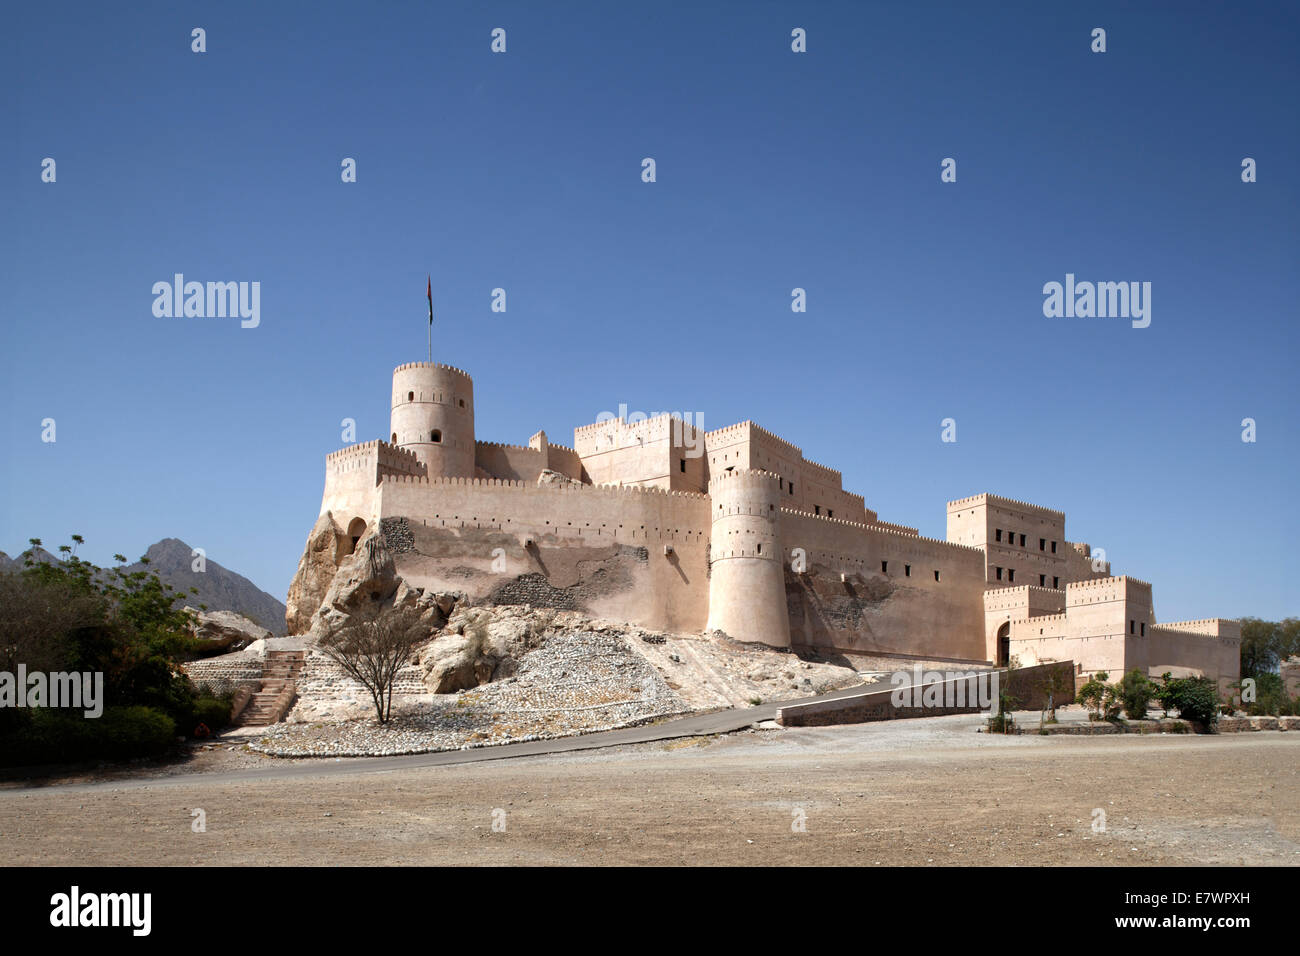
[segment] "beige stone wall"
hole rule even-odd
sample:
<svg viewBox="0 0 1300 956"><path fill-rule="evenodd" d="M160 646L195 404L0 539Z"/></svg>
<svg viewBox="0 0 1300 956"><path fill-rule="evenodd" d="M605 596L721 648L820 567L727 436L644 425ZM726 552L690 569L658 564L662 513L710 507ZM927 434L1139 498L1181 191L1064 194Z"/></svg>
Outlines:
<svg viewBox="0 0 1300 956"><path fill-rule="evenodd" d="M1015 638L1011 626L1012 622L1065 612L1065 594L1062 590L1023 585L1022 586L988 589L983 596L985 653L988 660L998 662L998 639L1005 626L1008 637Z"/></svg>
<svg viewBox="0 0 1300 956"><path fill-rule="evenodd" d="M962 660L985 660L981 607L984 580L982 555L976 550L932 539L787 509L781 512L781 539L784 550L791 635L793 643L831 649ZM795 574L791 566L795 548L801 549L808 568L803 574Z"/></svg>
<svg viewBox="0 0 1300 956"><path fill-rule="evenodd" d="M660 629L702 632L708 616L708 553L709 497L651 489L563 485L536 486L517 482L449 479L426 480L397 478L380 485L380 511L384 517L404 517L429 544L425 556L399 557L399 573L410 573L412 585L440 590L462 590L479 600L521 575L540 575L553 588L575 588L578 607L593 614ZM645 549L647 559L617 573L631 575L633 583L625 588L603 588L590 582L618 553L617 549Z"/></svg>
<svg viewBox="0 0 1300 956"><path fill-rule="evenodd" d="M703 436L690 425L668 414L662 414L653 418L637 421L609 420L575 428L574 449L581 462L583 471L591 483L654 487L666 490L705 493L708 481Z"/></svg>
<svg viewBox="0 0 1300 956"><path fill-rule="evenodd" d="M1059 589L1071 580L1067 571L1067 545L1064 532L1065 516L1062 512L986 493L949 502L947 508L947 541L980 548L986 552L986 579L992 587L1027 585Z"/></svg>

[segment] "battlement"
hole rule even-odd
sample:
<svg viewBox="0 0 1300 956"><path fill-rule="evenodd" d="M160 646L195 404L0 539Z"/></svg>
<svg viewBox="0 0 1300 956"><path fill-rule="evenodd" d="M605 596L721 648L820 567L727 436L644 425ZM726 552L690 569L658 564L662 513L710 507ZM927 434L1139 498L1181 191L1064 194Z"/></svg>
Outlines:
<svg viewBox="0 0 1300 956"><path fill-rule="evenodd" d="M710 439L727 440L737 437L747 433L749 437L759 439L768 444L774 444L784 451L792 452L802 461L802 450L797 446L758 425L749 419L742 422L705 432L706 442Z"/></svg>
<svg viewBox="0 0 1300 956"><path fill-rule="evenodd" d="M782 507L780 513L814 521L851 527L866 532L873 531L905 538L943 545L954 548L982 553L981 549L970 546L924 536L918 534L896 531L888 527L810 513L802 510Z"/></svg>
<svg viewBox="0 0 1300 956"><path fill-rule="evenodd" d="M439 477L431 478L415 475L382 475L380 483L425 485L431 488L455 486L463 486L489 488L511 488L532 491L542 494L602 494L610 496L629 495L650 495L707 501L709 496L701 493L670 490L652 486L625 486L609 484L593 484L565 483L541 485L531 482L507 479L456 477Z"/></svg>
<svg viewBox="0 0 1300 956"><path fill-rule="evenodd" d="M868 522L869 526L885 529L912 536L919 536L919 529L912 527L876 519ZM853 496L859 498L861 496Z"/></svg>
<svg viewBox="0 0 1300 956"><path fill-rule="evenodd" d="M832 482L839 488L842 483L842 473L837 470L810 460L805 458L801 460L804 468L817 474L825 480Z"/></svg>
<svg viewBox="0 0 1300 956"><path fill-rule="evenodd" d="M1007 498L990 493L982 493L977 495L948 502L948 511L955 511L975 505L993 504L1017 508L1053 517L1065 521L1065 512L1014 499Z"/></svg>
<svg viewBox="0 0 1300 956"><path fill-rule="evenodd" d="M1240 623L1235 619L1213 618L1209 619L1197 619L1172 622L1163 622L1151 626L1156 626L1168 628L1184 628L1190 626L1217 626L1222 623L1235 624Z"/></svg>
<svg viewBox="0 0 1300 956"><path fill-rule="evenodd" d="M1012 586L996 588L989 588L984 591L984 596L997 595L1002 595L1012 592L1022 591L1026 593L1035 592L1054 595L1060 594L1060 589L1055 589L1032 585L1012 585Z"/></svg>
<svg viewBox="0 0 1300 956"><path fill-rule="evenodd" d="M1126 575L1095 578L1066 583L1066 591L1087 590L1100 590L1108 588L1114 588L1119 582L1132 583L1151 590L1152 585L1148 582Z"/></svg>
<svg viewBox="0 0 1300 956"><path fill-rule="evenodd" d="M1050 614L1034 615L1027 618L1017 618L1012 620L1012 624L1032 624L1053 621L1065 622L1068 616L1066 612L1059 612Z"/></svg>
<svg viewBox="0 0 1300 956"><path fill-rule="evenodd" d="M476 440L475 445L477 447L498 448L502 449L529 452L540 454L540 449L529 446L523 446L512 444ZM563 447L561 446L549 446L552 447Z"/></svg>
<svg viewBox="0 0 1300 956"><path fill-rule="evenodd" d="M629 421L623 418L612 418L574 427L575 438L598 430L612 427L629 428L634 428L658 422L662 417L680 423L683 429L689 429L693 432L699 430L694 424L687 422L679 415L672 412L664 411L634 422Z"/></svg>
<svg viewBox="0 0 1300 956"><path fill-rule="evenodd" d="M780 477L776 474L759 469L742 469L731 471L724 471L712 476L709 482L709 493L711 497L715 492L715 487L720 493L743 485L755 486L763 484L774 484L780 481Z"/></svg>
<svg viewBox="0 0 1300 956"><path fill-rule="evenodd" d="M398 373L415 369L438 369L449 372L462 377L472 382L472 377L462 369L452 366L439 363L416 362L400 365L394 369L394 376Z"/></svg>
<svg viewBox="0 0 1300 956"><path fill-rule="evenodd" d="M326 459L327 465L337 465L352 459L372 457L383 460L389 465L404 465L416 468L419 459L413 451L392 444L382 439L375 439L362 443L354 444L327 454Z"/></svg>
<svg viewBox="0 0 1300 956"><path fill-rule="evenodd" d="M1179 626L1180 624L1195 625L1209 623L1204 621L1192 621L1161 624L1151 624L1148 629L1148 634L1157 633L1176 635L1181 639L1197 638L1203 641L1234 645L1239 644L1241 640L1240 636L1232 634L1222 634L1217 631L1211 632L1188 627ZM1214 623L1222 619L1209 619Z"/></svg>

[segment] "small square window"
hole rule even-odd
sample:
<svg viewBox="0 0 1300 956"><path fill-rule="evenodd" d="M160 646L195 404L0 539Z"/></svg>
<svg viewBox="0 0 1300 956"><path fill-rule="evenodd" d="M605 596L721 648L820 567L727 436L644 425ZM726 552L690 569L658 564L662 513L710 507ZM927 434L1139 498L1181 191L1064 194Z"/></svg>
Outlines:
<svg viewBox="0 0 1300 956"><path fill-rule="evenodd" d="M1135 621L1130 619L1129 625L1130 623L1129 632L1131 634L1135 633Z"/></svg>
<svg viewBox="0 0 1300 956"><path fill-rule="evenodd" d="M1039 586L1044 588L1046 585L1046 574L1040 574L1039 577L1040 581Z"/></svg>
<svg viewBox="0 0 1300 956"><path fill-rule="evenodd" d="M995 541L1001 542L1002 538L1002 529L995 529Z"/></svg>
<svg viewBox="0 0 1300 956"><path fill-rule="evenodd" d="M1055 554L1057 551L1057 542L1053 540L1051 543L1051 553Z"/></svg>
<svg viewBox="0 0 1300 956"><path fill-rule="evenodd" d="M905 565L905 576L910 577L911 572L911 568L910 564Z"/></svg>
<svg viewBox="0 0 1300 956"><path fill-rule="evenodd" d="M1019 537L1019 543L1021 547L1025 546L1026 540L1026 536L1022 533Z"/></svg>
<svg viewBox="0 0 1300 956"><path fill-rule="evenodd" d="M1003 568L997 566L996 571L996 579L1000 581L1003 579Z"/></svg>
<svg viewBox="0 0 1300 956"><path fill-rule="evenodd" d="M887 567L888 561L881 561L881 571L883 574L887 574Z"/></svg>
<svg viewBox="0 0 1300 956"><path fill-rule="evenodd" d="M833 517L833 510L829 508L827 513L828 517Z"/></svg>
<svg viewBox="0 0 1300 956"><path fill-rule="evenodd" d="M1046 539L1040 539L1039 545L1040 547L1040 551L1046 551Z"/></svg>
<svg viewBox="0 0 1300 956"><path fill-rule="evenodd" d="M1014 579L1015 569L1008 569L1008 580L1014 583L1015 577Z"/></svg>
<svg viewBox="0 0 1300 956"><path fill-rule="evenodd" d="M934 580L939 583L940 579L940 571L936 569L933 573L934 573Z"/></svg>
<svg viewBox="0 0 1300 956"><path fill-rule="evenodd" d="M684 458L679 460L679 464L680 472L685 474L686 470L686 461Z"/></svg>
<svg viewBox="0 0 1300 956"><path fill-rule="evenodd" d="M1145 624L1144 622L1140 624L1140 636L1145 636Z"/></svg>
<svg viewBox="0 0 1300 956"><path fill-rule="evenodd" d="M815 511L816 516L821 514L821 510L820 505L814 505Z"/></svg>
<svg viewBox="0 0 1300 956"><path fill-rule="evenodd" d="M1053 589L1059 589L1059 577L1054 576L1053 579L1053 586L1052 584Z"/></svg>

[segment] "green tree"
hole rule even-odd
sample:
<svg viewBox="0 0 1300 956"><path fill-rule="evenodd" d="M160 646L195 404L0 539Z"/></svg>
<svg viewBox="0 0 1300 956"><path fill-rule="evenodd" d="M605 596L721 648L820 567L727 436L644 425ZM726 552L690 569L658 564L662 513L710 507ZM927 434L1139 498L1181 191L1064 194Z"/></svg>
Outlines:
<svg viewBox="0 0 1300 956"><path fill-rule="evenodd" d="M1129 719L1139 720L1146 717L1150 700L1157 694L1157 687L1140 669L1134 668L1126 673L1120 680L1116 689L1116 694L1123 707L1125 713Z"/></svg>

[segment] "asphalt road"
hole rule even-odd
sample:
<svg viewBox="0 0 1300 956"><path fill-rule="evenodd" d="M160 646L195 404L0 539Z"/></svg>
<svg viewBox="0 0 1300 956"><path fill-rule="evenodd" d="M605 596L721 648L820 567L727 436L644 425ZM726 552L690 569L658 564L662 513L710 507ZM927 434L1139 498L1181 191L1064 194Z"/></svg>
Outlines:
<svg viewBox="0 0 1300 956"><path fill-rule="evenodd" d="M275 766L264 769L195 774L178 774L79 784L58 784L1 790L0 796L56 788L61 790L118 789L173 786L386 772L595 749L687 737L734 732L775 717L779 708L799 703L838 699L881 689L883 685L855 685L820 695L689 715L659 723L549 740L531 741L480 748L388 757L359 757L337 758L327 764L316 759L304 763L290 758L277 759Z"/></svg>

